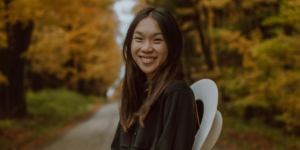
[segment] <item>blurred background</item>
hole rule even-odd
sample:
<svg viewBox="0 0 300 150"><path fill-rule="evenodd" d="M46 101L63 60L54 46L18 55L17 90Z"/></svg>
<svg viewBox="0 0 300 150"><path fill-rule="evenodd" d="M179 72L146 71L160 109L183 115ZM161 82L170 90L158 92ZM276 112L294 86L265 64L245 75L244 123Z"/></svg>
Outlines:
<svg viewBox="0 0 300 150"><path fill-rule="evenodd" d="M184 37L184 70L189 84L206 77L215 81L219 90L219 102L218 109L222 113L224 121L222 132L217 144L220 148L236 150L300 150L300 4L300 0L75 0L0 0L0 149L7 150L16 149L36 139L44 136L78 118L96 106L114 100L117 94L115 89L123 75L121 49L124 35L134 15L143 8L148 6L165 8L173 14L179 25Z"/></svg>

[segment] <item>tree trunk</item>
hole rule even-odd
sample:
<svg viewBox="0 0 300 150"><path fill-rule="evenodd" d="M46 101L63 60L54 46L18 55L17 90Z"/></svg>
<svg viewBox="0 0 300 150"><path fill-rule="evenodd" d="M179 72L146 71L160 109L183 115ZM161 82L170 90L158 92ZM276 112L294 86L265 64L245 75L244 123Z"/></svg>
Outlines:
<svg viewBox="0 0 300 150"><path fill-rule="evenodd" d="M27 115L26 106L25 96L24 77L24 65L25 61L19 57L21 54L28 49L33 29L33 22L30 21L25 28L23 23L19 22L12 24L8 23L6 24L7 40L8 44L7 48L0 50L0 71L8 78L9 84L7 85L0 85L0 118L10 118L23 117ZM5 5L6 11L8 11L8 5L11 0L6 0Z"/></svg>
<svg viewBox="0 0 300 150"><path fill-rule="evenodd" d="M200 40L203 52L205 57L205 61L208 67L208 70L212 70L214 67L213 60L212 62L211 49L211 45L209 36L206 30L203 26L205 26L204 22L202 22L200 17L199 15L200 13L197 7L197 5L194 6L195 15L194 22L198 31L199 37L200 35Z"/></svg>

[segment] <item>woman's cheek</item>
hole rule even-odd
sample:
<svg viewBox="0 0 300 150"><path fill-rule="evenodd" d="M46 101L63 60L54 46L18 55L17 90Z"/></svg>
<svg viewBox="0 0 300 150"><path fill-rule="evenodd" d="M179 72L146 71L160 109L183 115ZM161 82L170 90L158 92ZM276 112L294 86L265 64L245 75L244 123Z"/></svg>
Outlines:
<svg viewBox="0 0 300 150"><path fill-rule="evenodd" d="M136 52L138 49L138 45L140 44L136 42L132 42L132 47L131 45L132 52Z"/></svg>

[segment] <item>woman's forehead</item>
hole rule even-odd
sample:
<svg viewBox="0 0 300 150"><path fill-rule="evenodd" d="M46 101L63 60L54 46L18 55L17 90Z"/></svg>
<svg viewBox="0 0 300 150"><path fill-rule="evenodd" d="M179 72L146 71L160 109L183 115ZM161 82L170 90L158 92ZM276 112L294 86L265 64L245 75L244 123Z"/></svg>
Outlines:
<svg viewBox="0 0 300 150"><path fill-rule="evenodd" d="M157 34L155 35L161 34L161 30L157 22L153 17L149 16L145 18L144 18L139 22L134 31L134 34Z"/></svg>

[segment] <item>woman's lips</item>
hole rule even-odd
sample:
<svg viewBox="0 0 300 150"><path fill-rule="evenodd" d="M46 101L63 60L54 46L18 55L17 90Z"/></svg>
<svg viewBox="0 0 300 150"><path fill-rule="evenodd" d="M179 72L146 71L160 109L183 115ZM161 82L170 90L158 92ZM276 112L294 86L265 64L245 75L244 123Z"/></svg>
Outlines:
<svg viewBox="0 0 300 150"><path fill-rule="evenodd" d="M153 62L156 58L154 57L144 57L140 56L142 62L148 64Z"/></svg>

